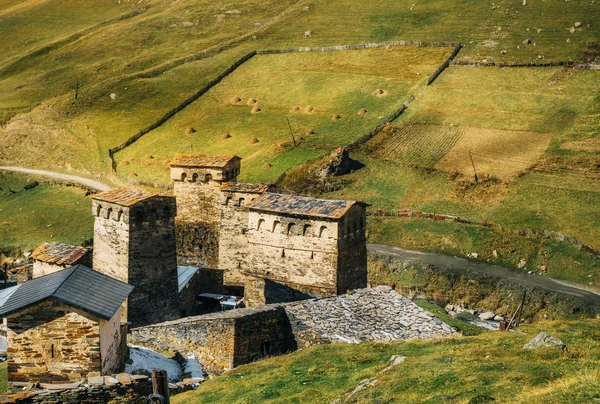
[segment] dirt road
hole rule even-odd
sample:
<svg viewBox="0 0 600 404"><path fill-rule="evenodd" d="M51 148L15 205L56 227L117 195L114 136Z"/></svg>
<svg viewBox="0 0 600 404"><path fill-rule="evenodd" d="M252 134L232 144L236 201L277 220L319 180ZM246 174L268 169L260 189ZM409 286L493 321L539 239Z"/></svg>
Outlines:
<svg viewBox="0 0 600 404"><path fill-rule="evenodd" d="M106 191L111 189L111 187L103 183L82 177L55 172L43 170L32 169L14 166L0 166L0 171L7 171L23 173L51 178L60 181L75 183L85 186L97 191Z"/></svg>
<svg viewBox="0 0 600 404"><path fill-rule="evenodd" d="M369 252L396 258L404 262L431 265L443 270L459 270L463 271L470 270L481 274L500 277L520 284L529 287L535 287L570 296L577 297L600 307L600 292L587 287L553 279L546 276L542 276L483 262L469 260L462 258L439 254L422 252L403 249L398 247L394 247L376 244L368 244L367 248Z"/></svg>

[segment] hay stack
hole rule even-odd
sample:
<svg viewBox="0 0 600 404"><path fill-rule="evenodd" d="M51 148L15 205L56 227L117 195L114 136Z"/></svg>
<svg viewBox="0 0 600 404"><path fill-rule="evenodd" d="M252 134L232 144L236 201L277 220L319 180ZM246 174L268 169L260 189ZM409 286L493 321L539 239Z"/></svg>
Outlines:
<svg viewBox="0 0 600 404"><path fill-rule="evenodd" d="M250 105L255 105L257 102L257 100L253 98L250 98L249 100L248 98L247 105L252 106Z"/></svg>
<svg viewBox="0 0 600 404"><path fill-rule="evenodd" d="M146 157L146 159L154 159L154 156L150 154L148 154L144 157Z"/></svg>
<svg viewBox="0 0 600 404"><path fill-rule="evenodd" d="M249 143L251 144L255 144L259 142L259 141L256 137L252 137L254 138L250 139Z"/></svg>
<svg viewBox="0 0 600 404"><path fill-rule="evenodd" d="M368 111L364 108L362 108L358 111L358 115L362 115L361 116L366 114L367 112Z"/></svg>
<svg viewBox="0 0 600 404"><path fill-rule="evenodd" d="M305 136L310 136L315 135L315 131L312 129L307 129L305 132Z"/></svg>
<svg viewBox="0 0 600 404"><path fill-rule="evenodd" d="M254 105L251 111L252 114L254 114L258 113L262 111L263 110L256 105Z"/></svg>
<svg viewBox="0 0 600 404"><path fill-rule="evenodd" d="M376 96L381 97L386 96L387 94L387 92L381 89L377 89L373 94Z"/></svg>
<svg viewBox="0 0 600 404"><path fill-rule="evenodd" d="M190 135L196 132L195 128L191 127L189 127L185 130L185 134L188 135Z"/></svg>
<svg viewBox="0 0 600 404"><path fill-rule="evenodd" d="M341 116L337 114L334 114L332 117L332 121L335 122L339 121L341 118Z"/></svg>
<svg viewBox="0 0 600 404"><path fill-rule="evenodd" d="M130 173L128 177L132 179L136 178L137 177L139 176L134 172L133 172L131 173Z"/></svg>
<svg viewBox="0 0 600 404"><path fill-rule="evenodd" d="M309 106L306 107L304 111L304 112L309 113L311 113L314 109L313 107L309 105Z"/></svg>
<svg viewBox="0 0 600 404"><path fill-rule="evenodd" d="M233 105L237 105L238 104L242 101L241 98L237 97L233 97L235 98L232 98L231 102Z"/></svg>
<svg viewBox="0 0 600 404"><path fill-rule="evenodd" d="M222 135L222 139L227 139L231 138L231 135L228 133L226 133Z"/></svg>
<svg viewBox="0 0 600 404"><path fill-rule="evenodd" d="M267 162L263 164L262 167L264 169L271 168L272 166L272 164L268 162Z"/></svg>
<svg viewBox="0 0 600 404"><path fill-rule="evenodd" d="M300 111L300 107L299 106L295 106L291 108L290 111L291 112L296 112Z"/></svg>

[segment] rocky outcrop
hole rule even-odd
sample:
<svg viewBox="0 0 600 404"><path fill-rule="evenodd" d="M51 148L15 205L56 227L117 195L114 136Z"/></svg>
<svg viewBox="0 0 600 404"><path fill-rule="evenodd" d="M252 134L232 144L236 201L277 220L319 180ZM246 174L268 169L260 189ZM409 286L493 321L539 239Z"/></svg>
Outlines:
<svg viewBox="0 0 600 404"><path fill-rule="evenodd" d="M343 175L349 173L351 170L351 161L348 148L340 147L332 151L330 155L328 160L321 166L316 170L317 177L324 178L335 176Z"/></svg>
<svg viewBox="0 0 600 404"><path fill-rule="evenodd" d="M534 349L552 347L558 347L562 350L568 349L565 343L561 340L546 333L546 332L542 332L535 337L531 341L524 345L524 349Z"/></svg>

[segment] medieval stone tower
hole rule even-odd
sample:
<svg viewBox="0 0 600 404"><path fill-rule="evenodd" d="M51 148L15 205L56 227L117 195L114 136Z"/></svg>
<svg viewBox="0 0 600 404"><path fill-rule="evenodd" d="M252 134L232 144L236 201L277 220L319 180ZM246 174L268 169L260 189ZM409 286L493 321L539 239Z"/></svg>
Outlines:
<svg viewBox="0 0 600 404"><path fill-rule="evenodd" d="M130 189L114 189L93 196L92 211L95 216L93 262L95 270L130 284L135 287L122 311L124 321L129 321L136 326L172 319L179 317L179 310L175 226L176 202L174 197Z"/></svg>
<svg viewBox="0 0 600 404"><path fill-rule="evenodd" d="M221 218L221 194L220 185L227 182L235 182L240 170L240 158L232 155L207 156L184 155L175 158L170 164L171 168L171 179L174 184L174 194L177 198L178 206L177 219L177 244L179 257L188 263L215 268L218 268L220 222Z"/></svg>

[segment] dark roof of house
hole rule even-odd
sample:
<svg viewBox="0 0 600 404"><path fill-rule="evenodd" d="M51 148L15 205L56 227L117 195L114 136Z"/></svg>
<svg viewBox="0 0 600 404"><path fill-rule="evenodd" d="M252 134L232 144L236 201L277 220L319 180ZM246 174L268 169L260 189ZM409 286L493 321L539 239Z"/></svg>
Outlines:
<svg viewBox="0 0 600 404"><path fill-rule="evenodd" d="M4 290L0 294L0 317L4 317L40 303L48 299L52 299L106 320L110 319L133 290L133 286L91 269L82 265L76 265L69 268L34 279Z"/></svg>
<svg viewBox="0 0 600 404"><path fill-rule="evenodd" d="M146 199L157 196L174 198L173 196L143 191L127 188L117 188L94 195L93 199L110 203L114 203L126 207L131 206Z"/></svg>
<svg viewBox="0 0 600 404"><path fill-rule="evenodd" d="M355 204L366 205L360 202L337 200L325 200L302 196L272 193L265 193L248 205L250 210L274 213L288 215L314 217L332 219L339 219Z"/></svg>
<svg viewBox="0 0 600 404"><path fill-rule="evenodd" d="M177 266L178 280L178 291L181 292L199 270L199 267L193 266Z"/></svg>
<svg viewBox="0 0 600 404"><path fill-rule="evenodd" d="M224 192L233 192L254 193L259 194L264 193L268 191L271 185L261 184L238 183L236 182L226 182L221 184L220 189Z"/></svg>
<svg viewBox="0 0 600 404"><path fill-rule="evenodd" d="M77 263L88 251L86 247L76 246L54 242L45 242L35 249L31 255L31 258L35 260L58 265L72 265Z"/></svg>
<svg viewBox="0 0 600 404"><path fill-rule="evenodd" d="M231 161L235 159L240 160L240 157L230 154L226 154L224 155L181 155L177 156L170 162L170 166L187 167L223 168Z"/></svg>

